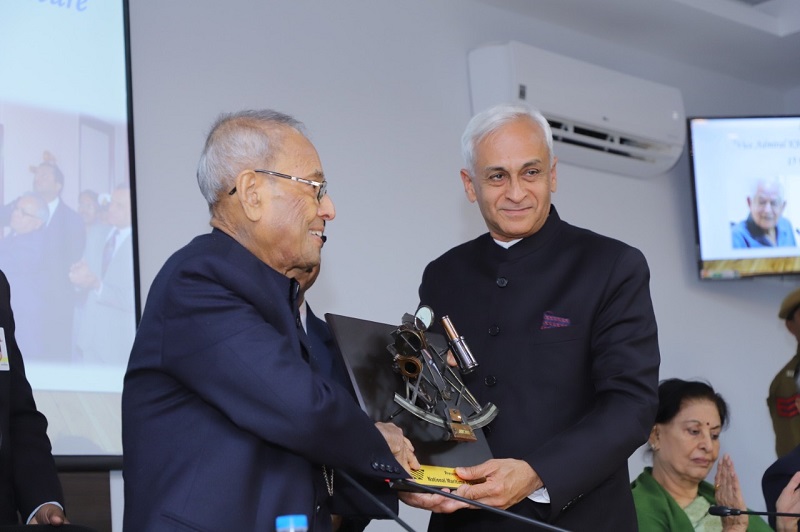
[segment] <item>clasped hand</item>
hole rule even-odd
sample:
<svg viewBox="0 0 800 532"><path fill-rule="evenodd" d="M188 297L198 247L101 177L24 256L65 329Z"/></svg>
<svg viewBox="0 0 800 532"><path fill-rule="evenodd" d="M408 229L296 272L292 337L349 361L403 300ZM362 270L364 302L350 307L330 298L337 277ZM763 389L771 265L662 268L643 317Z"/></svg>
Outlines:
<svg viewBox="0 0 800 532"><path fill-rule="evenodd" d="M731 508L742 509L746 508L739 481L734 468L733 462L729 455L725 454L718 462L715 478L715 500L717 504ZM722 517L723 532L744 532L747 530L749 519L747 515L743 515Z"/></svg>

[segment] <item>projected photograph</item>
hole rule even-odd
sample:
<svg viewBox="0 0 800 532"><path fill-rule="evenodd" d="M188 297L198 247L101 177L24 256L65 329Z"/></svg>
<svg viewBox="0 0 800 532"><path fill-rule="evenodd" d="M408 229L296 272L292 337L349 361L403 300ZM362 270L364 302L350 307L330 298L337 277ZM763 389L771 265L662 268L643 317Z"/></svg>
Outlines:
<svg viewBox="0 0 800 532"><path fill-rule="evenodd" d="M10 282L17 337L38 408L47 416L54 454L121 454L119 403L123 377L135 332L138 313L133 200L124 11L122 0L90 3L11 2L0 5L0 71L4 72L0 93L0 267Z"/></svg>
<svg viewBox="0 0 800 532"><path fill-rule="evenodd" d="M689 119L696 222L701 279L732 279L755 276L800 274L800 116L772 117L696 118Z"/></svg>

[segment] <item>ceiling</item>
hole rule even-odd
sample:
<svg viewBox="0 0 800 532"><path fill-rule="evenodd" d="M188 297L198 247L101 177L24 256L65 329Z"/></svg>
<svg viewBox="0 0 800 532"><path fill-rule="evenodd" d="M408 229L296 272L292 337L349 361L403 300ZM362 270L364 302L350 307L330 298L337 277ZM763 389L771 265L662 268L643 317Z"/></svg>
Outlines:
<svg viewBox="0 0 800 532"><path fill-rule="evenodd" d="M480 0L487 4L542 20L592 36L739 78L770 87L786 90L800 87L800 0Z"/></svg>

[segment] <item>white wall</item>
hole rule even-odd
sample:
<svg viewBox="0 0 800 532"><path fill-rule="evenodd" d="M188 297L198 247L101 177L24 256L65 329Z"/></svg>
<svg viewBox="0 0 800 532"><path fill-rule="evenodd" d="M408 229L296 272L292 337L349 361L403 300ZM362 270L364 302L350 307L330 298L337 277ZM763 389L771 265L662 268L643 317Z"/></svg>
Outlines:
<svg viewBox="0 0 800 532"><path fill-rule="evenodd" d="M394 323L417 304L416 290L424 264L450 247L485 231L479 212L463 196L458 175L461 165L458 140L471 114L467 81L467 51L486 42L516 40L682 89L688 115L781 114L784 94L644 54L468 0L417 0L261 1L137 0L130 4L140 264L144 294L165 258L195 235L208 230L206 207L194 180L195 165L208 127L218 113L248 108L273 107L304 120L320 153L337 209L337 219L330 223L321 276L308 298L316 310ZM749 506L761 509L760 474L774 460L773 439L765 402L768 384L779 367L793 354L794 345L776 316L779 302L797 280L703 283L697 279L688 162L685 154L670 174L649 180L638 180L561 165L559 189L554 201L564 219L626 241L643 250L652 269L652 293L660 330L662 377L707 378L731 403L732 426L723 437L723 449L734 457ZM423 512L403 510L416 529L425 529ZM637 455L630 460L633 476L641 470L643 462ZM369 530L397 529L377 522ZM557 81L559 72L541 72Z"/></svg>

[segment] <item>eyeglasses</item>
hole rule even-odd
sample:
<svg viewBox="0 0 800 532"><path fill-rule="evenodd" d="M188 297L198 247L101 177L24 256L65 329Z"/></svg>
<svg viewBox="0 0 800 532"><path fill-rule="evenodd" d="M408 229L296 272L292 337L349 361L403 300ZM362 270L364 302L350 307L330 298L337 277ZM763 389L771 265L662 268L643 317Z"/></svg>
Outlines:
<svg viewBox="0 0 800 532"><path fill-rule="evenodd" d="M13 210L21 213L21 215L29 217L38 219L42 219L38 214L29 212L25 210L25 209L18 205L16 205Z"/></svg>
<svg viewBox="0 0 800 532"><path fill-rule="evenodd" d="M310 185L318 189L316 194L317 200L321 202L321 200L326 193L327 187L327 181L316 181L267 170L259 169L254 169L253 172L266 174ZM233 196L237 190L235 186L228 194Z"/></svg>

